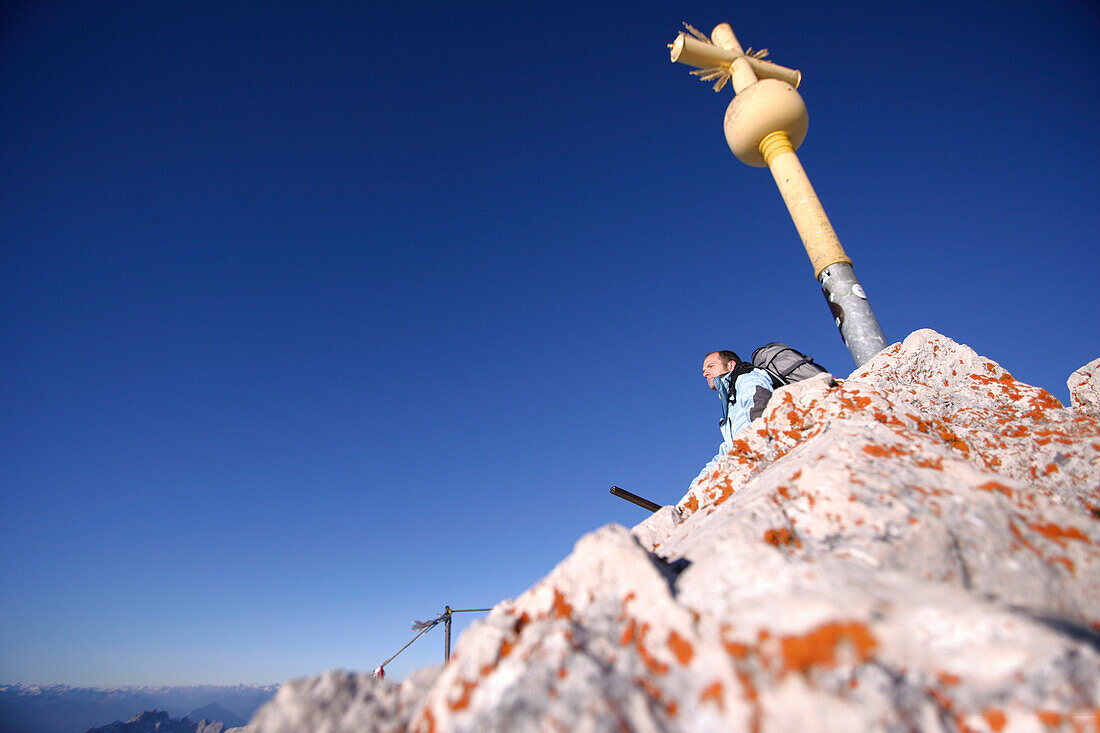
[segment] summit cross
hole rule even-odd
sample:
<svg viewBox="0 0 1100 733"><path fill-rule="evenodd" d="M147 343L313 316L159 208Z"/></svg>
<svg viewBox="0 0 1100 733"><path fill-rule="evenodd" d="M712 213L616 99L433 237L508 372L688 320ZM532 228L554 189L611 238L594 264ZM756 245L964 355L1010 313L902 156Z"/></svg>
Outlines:
<svg viewBox="0 0 1100 733"><path fill-rule="evenodd" d="M726 112L724 122L726 141L736 157L748 166L769 167L806 250L841 335L857 366L863 365L888 345L865 293L854 272L852 261L846 254L796 154L808 131L808 111L796 88L801 82L801 72L763 60L768 51L744 51L729 25L723 22L714 29L709 38L689 25L669 46L671 60L697 68L691 73L706 81L713 81L717 92L729 81L736 93Z"/></svg>

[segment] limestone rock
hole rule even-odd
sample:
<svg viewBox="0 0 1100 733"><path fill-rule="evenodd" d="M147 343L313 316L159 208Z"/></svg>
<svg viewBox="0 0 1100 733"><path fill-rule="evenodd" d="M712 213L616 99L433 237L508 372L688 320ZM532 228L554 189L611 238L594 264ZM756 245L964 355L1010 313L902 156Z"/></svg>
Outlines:
<svg viewBox="0 0 1100 733"><path fill-rule="evenodd" d="M998 365L927 329L893 345L843 381L827 375L777 390L764 415L739 436L732 451L693 483L676 507L665 507L631 530L612 524L587 535L549 575L515 600L504 601L462 635L450 664L435 676L398 686L344 673L289 684L249 725L257 733L297 730L360 731L712 731L993 730L1100 730L1100 418L1062 405L1044 390L1020 383Z"/></svg>
<svg viewBox="0 0 1100 733"><path fill-rule="evenodd" d="M318 733L394 733L405 730L413 708L421 702L441 670L438 666L416 671L400 685L376 678L371 674L333 670L317 677L292 680L282 685L275 697L257 711L247 727L248 733L299 733L303 731L314 731Z"/></svg>
<svg viewBox="0 0 1100 733"><path fill-rule="evenodd" d="M1093 417L1100 417L1100 358L1097 358L1071 374L1067 381L1070 393L1071 403L1076 409Z"/></svg>

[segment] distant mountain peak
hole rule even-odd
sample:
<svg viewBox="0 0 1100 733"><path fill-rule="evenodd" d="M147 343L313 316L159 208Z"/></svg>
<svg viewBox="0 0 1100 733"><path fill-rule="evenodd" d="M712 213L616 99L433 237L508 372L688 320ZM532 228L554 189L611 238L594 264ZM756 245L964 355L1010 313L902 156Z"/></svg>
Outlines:
<svg viewBox="0 0 1100 733"><path fill-rule="evenodd" d="M197 708L188 713L185 717L194 721L201 721L203 720L223 722L227 728L243 726L248 722L236 713L216 703L211 703L200 708Z"/></svg>
<svg viewBox="0 0 1100 733"><path fill-rule="evenodd" d="M97 728L90 729L85 733L223 733L228 727L222 721L202 719L196 723L187 716L179 720L171 719L166 711L151 710L139 713L124 723L119 721Z"/></svg>

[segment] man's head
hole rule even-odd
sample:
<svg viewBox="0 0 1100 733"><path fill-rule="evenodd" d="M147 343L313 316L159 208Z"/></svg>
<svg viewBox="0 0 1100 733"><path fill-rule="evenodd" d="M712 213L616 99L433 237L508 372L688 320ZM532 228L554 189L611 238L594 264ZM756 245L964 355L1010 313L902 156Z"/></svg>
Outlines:
<svg viewBox="0 0 1100 733"><path fill-rule="evenodd" d="M714 377L725 374L733 370L737 363L741 361L735 352L727 350L719 350L706 355L703 366L703 375L706 379L708 384L713 391L717 389L713 381Z"/></svg>

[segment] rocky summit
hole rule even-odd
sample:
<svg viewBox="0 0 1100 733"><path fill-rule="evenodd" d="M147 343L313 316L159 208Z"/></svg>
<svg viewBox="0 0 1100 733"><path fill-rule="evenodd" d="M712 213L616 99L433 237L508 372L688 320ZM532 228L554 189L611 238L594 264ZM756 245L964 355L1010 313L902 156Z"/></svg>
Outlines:
<svg viewBox="0 0 1100 733"><path fill-rule="evenodd" d="M732 451L692 482L685 496L632 529L610 524L584 537L551 573L519 597L501 602L462 636L450 664L413 674L400 685L345 671L288 683L249 725L257 733L309 730L364 731L1100 731L1100 358L1072 374L1070 408L1041 389L1021 383L996 363L933 331L923 330L888 348L844 380L826 374L776 391L763 417L741 434Z"/></svg>

